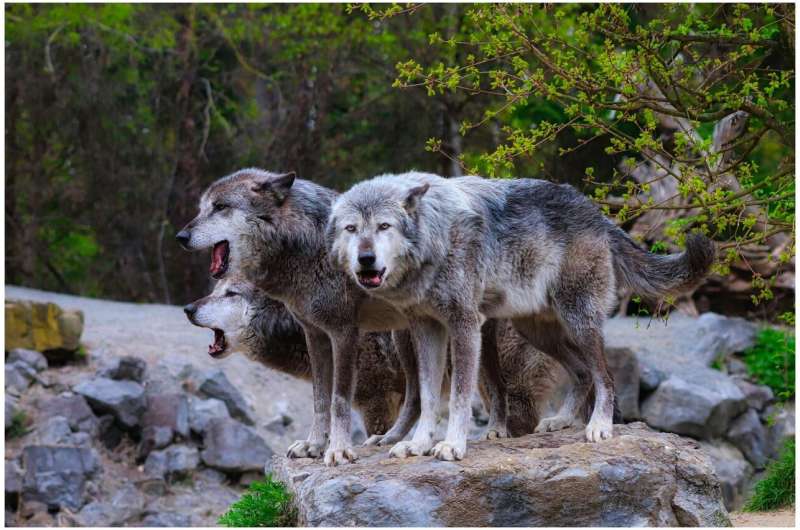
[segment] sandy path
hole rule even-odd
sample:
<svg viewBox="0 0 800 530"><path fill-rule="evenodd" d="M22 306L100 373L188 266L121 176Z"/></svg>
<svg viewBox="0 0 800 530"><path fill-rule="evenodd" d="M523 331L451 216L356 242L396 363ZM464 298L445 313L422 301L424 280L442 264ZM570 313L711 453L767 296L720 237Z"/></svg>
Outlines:
<svg viewBox="0 0 800 530"><path fill-rule="evenodd" d="M791 506L793 507L771 512L750 513L744 512L735 512L731 514L731 520L734 527L781 527L796 528L795 506Z"/></svg>
<svg viewBox="0 0 800 530"><path fill-rule="evenodd" d="M310 385L252 362L237 354L222 360L215 360L207 355L207 347L212 337L211 331L190 325L179 306L117 302L87 298L7 285L5 289L6 299L25 299L54 302L62 307L79 309L84 312L85 322L82 341L93 354L103 356L134 355L145 359L151 368L164 357L189 362L201 370L215 368L223 370L231 382L238 387L246 399L254 406L257 416L257 428L276 452L282 452L290 441L298 437L305 438L310 424L312 401ZM279 436L264 429L263 423L283 410L295 420L287 434Z"/></svg>

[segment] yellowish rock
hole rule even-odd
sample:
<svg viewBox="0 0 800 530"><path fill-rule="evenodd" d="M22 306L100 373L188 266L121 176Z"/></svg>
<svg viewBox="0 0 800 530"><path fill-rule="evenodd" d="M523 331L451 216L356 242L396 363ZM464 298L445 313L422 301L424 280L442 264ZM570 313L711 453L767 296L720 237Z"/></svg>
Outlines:
<svg viewBox="0 0 800 530"><path fill-rule="evenodd" d="M41 351L57 350L74 351L78 349L83 328L84 320L83 312L76 310L64 310L56 304L35 302L26 300L7 300L5 306L5 349L23 348Z"/></svg>

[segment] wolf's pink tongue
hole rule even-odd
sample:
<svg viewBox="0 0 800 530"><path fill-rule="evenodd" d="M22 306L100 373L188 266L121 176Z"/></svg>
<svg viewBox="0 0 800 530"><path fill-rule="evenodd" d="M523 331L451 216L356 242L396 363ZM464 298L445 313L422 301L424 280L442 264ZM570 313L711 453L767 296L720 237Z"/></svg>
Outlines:
<svg viewBox="0 0 800 530"><path fill-rule="evenodd" d="M376 274L376 275L368 277L365 278L366 282L367 283L372 286L379 286L381 281L381 280L380 276Z"/></svg>
<svg viewBox="0 0 800 530"><path fill-rule="evenodd" d="M216 244L213 248L212 253L212 258L210 268L210 272L212 275L216 274L221 270L223 266L227 242L221 242Z"/></svg>

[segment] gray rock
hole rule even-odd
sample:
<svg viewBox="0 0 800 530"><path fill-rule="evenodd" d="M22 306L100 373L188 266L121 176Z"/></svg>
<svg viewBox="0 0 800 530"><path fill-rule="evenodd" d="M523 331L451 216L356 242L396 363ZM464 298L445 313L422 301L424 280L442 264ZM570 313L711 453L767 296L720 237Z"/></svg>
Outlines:
<svg viewBox="0 0 800 530"><path fill-rule="evenodd" d="M94 414L83 396L69 392L49 399L43 402L39 407L38 414L40 418L59 416L65 417L68 421L71 429L75 431L85 432L93 435L96 431L98 423L98 419Z"/></svg>
<svg viewBox="0 0 800 530"><path fill-rule="evenodd" d="M726 317L712 313L705 313L698 318L676 313L672 313L667 322L656 320L651 321L648 317L621 317L609 319L604 329L606 348L629 347L637 356L641 364L660 370L666 374L670 374L688 364L698 364L709 367L718 357L726 357L732 353L745 350L754 344L758 326L740 318Z"/></svg>
<svg viewBox="0 0 800 530"><path fill-rule="evenodd" d="M730 375L739 375L746 376L748 372L747 365L741 360L735 357L729 357L727 360L727 370Z"/></svg>
<svg viewBox="0 0 800 530"><path fill-rule="evenodd" d="M38 372L48 369L48 363L46 357L38 351L20 348L11 349L5 363L10 364L19 361L28 365Z"/></svg>
<svg viewBox="0 0 800 530"><path fill-rule="evenodd" d="M258 471L262 470L265 462L271 458L273 453L262 438L251 428L229 418L209 420L204 435L204 448L201 454L202 461L208 466L227 472L237 472Z"/></svg>
<svg viewBox="0 0 800 530"><path fill-rule="evenodd" d="M206 399L192 398L190 402L189 421L191 430L199 434L203 433L209 421L214 418L229 418L230 416L227 407L224 402L214 398Z"/></svg>
<svg viewBox="0 0 800 530"><path fill-rule="evenodd" d="M228 478L225 474L215 469L204 467L198 470L196 475L198 479L202 480L211 484L220 484L224 482Z"/></svg>
<svg viewBox="0 0 800 530"><path fill-rule="evenodd" d="M584 442L583 428L492 441L470 442L466 460L446 463L426 456L403 460L387 458L385 448L357 448L360 459L354 464L330 468L319 460L275 458L276 479L283 481L293 495L299 512L299 526L719 526L730 525L719 485L709 459L696 448L696 443L671 434L654 432L640 423L614 426L616 436L597 445Z"/></svg>
<svg viewBox="0 0 800 530"><path fill-rule="evenodd" d="M732 422L727 434L727 439L742 452L750 463L757 469L764 469L767 459L766 451L767 441L767 431L761 423L757 412L753 409L749 409Z"/></svg>
<svg viewBox="0 0 800 530"><path fill-rule="evenodd" d="M33 383L36 372L32 367L23 362L19 361L5 365L5 385L6 389L11 389L20 394L24 392Z"/></svg>
<svg viewBox="0 0 800 530"><path fill-rule="evenodd" d="M39 444L46 445L72 445L72 432L68 420L62 416L54 416L37 425L36 430L36 437Z"/></svg>
<svg viewBox="0 0 800 530"><path fill-rule="evenodd" d="M767 443L766 452L768 457L772 459L778 458L784 446L789 439L794 439L796 434L795 425L795 405L792 401L780 404L771 406L766 409L764 416L767 426Z"/></svg>
<svg viewBox="0 0 800 530"><path fill-rule="evenodd" d="M146 401L143 387L132 381L119 381L101 377L82 382L74 387L74 391L84 396L96 413L111 413L122 426L129 429L139 425L140 419L146 408Z"/></svg>
<svg viewBox="0 0 800 530"><path fill-rule="evenodd" d="M148 372L148 378L146 385L148 395L160 393L174 393L184 388L186 382L191 380L196 375L196 369L190 362L183 359L179 356L168 355L164 357L157 362L154 368Z"/></svg>
<svg viewBox="0 0 800 530"><path fill-rule="evenodd" d="M200 375L197 381L197 388L199 393L204 396L219 399L225 403L231 416L240 420L249 425L254 425L254 411L241 394L230 382L222 371L218 370L211 370Z"/></svg>
<svg viewBox="0 0 800 530"><path fill-rule="evenodd" d="M188 527L192 526L191 521L191 517L187 515L174 512L165 512L161 513L156 513L148 515L144 518L141 525L144 527Z"/></svg>
<svg viewBox="0 0 800 530"><path fill-rule="evenodd" d="M639 401L640 387L640 380L639 363L634 353L629 348L606 348L605 352L609 370L614 382L617 406L624 420L629 421L640 419Z"/></svg>
<svg viewBox="0 0 800 530"><path fill-rule="evenodd" d="M668 377L668 375L662 371L650 365L640 365L640 391L643 393L648 393L653 391L658 387L660 383Z"/></svg>
<svg viewBox="0 0 800 530"><path fill-rule="evenodd" d="M19 465L18 461L15 459L10 459L5 461L5 490L6 496L12 495L13 496L17 496L22 490L23 472Z"/></svg>
<svg viewBox="0 0 800 530"><path fill-rule="evenodd" d="M23 466L25 470L23 485L23 498L24 502L35 501L58 508L65 507L76 512L84 503L84 488L87 479L95 475L100 469L99 458L93 449L86 448L32 445L23 449Z"/></svg>
<svg viewBox="0 0 800 530"><path fill-rule="evenodd" d="M148 395L147 408L142 418L142 425L146 427L150 426L167 427L180 436L184 438L189 437L189 409L187 396L182 393L172 393L170 394Z"/></svg>
<svg viewBox="0 0 800 530"><path fill-rule="evenodd" d="M285 414L278 414L268 421L263 424L265 429L276 434L282 435L286 433L289 426L292 424L293 420L291 417ZM474 420L474 413L473 418Z"/></svg>
<svg viewBox="0 0 800 530"><path fill-rule="evenodd" d="M120 526L138 519L143 512L145 503L143 495L130 483L115 492L107 502L94 501L84 506L77 515L78 523L83 526Z"/></svg>
<svg viewBox="0 0 800 530"><path fill-rule="evenodd" d="M173 445L164 450L151 452L146 461L144 467L145 474L151 477L162 477L173 478L183 476L197 468L200 459L198 451L196 448L183 445Z"/></svg>
<svg viewBox="0 0 800 530"><path fill-rule="evenodd" d="M172 429L168 427L153 426L149 426L142 429L141 438L138 450L139 458L144 458L154 450L164 448L170 444L173 438L173 433Z"/></svg>
<svg viewBox="0 0 800 530"><path fill-rule="evenodd" d="M143 359L133 356L116 357L105 367L98 371L97 376L117 380L129 380L139 382L143 382L147 367L146 363Z"/></svg>
<svg viewBox="0 0 800 530"><path fill-rule="evenodd" d="M738 449L730 443L718 440L708 442L704 441L700 442L700 447L710 458L716 475L721 485L726 507L730 511L740 508L745 500L744 496L749 486L753 473L753 468Z"/></svg>
<svg viewBox="0 0 800 530"><path fill-rule="evenodd" d="M91 527L108 527L114 525L114 511L109 504L98 501L92 501L84 506L76 515L75 520L76 526Z"/></svg>
<svg viewBox="0 0 800 530"><path fill-rule="evenodd" d="M695 366L693 371L687 371L679 375L673 375L663 382L658 387L643 403L641 409L643 419L651 426L662 430L704 439L708 439L722 436L727 430L732 419L744 411L747 407L744 395L734 383L725 375L715 370L699 366Z"/></svg>
<svg viewBox="0 0 800 530"><path fill-rule="evenodd" d="M771 403L774 399L774 394L769 386L763 385L759 385L752 383L741 376L733 376L731 380L740 388L746 399L749 407L760 411L764 409L767 404Z"/></svg>

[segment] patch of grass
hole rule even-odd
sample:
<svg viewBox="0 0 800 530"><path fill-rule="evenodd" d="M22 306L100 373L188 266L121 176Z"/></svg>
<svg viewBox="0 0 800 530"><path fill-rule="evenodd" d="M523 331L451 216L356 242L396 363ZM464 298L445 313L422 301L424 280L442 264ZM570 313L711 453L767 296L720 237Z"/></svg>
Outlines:
<svg viewBox="0 0 800 530"><path fill-rule="evenodd" d="M744 507L744 511L752 512L773 510L790 505L795 502L795 439L790 439L786 443L778 460L772 462L767 468L766 477L756 484L753 496Z"/></svg>
<svg viewBox="0 0 800 530"><path fill-rule="evenodd" d="M744 361L748 368L748 373L759 382L768 386L773 390L777 399L783 401L791 399L795 394L795 338L792 332L767 327L758 334L756 344L745 352Z"/></svg>
<svg viewBox="0 0 800 530"><path fill-rule="evenodd" d="M291 502L292 497L283 483L274 481L270 474L262 481L256 481L250 484L247 491L240 500L233 504L225 514L219 519L218 524L229 527L289 527L296 526L297 520L297 513Z"/></svg>
<svg viewBox="0 0 800 530"><path fill-rule="evenodd" d="M6 431L6 437L9 439L21 438L31 431L28 429L29 419L24 411L16 411L12 417L12 422L10 426Z"/></svg>

